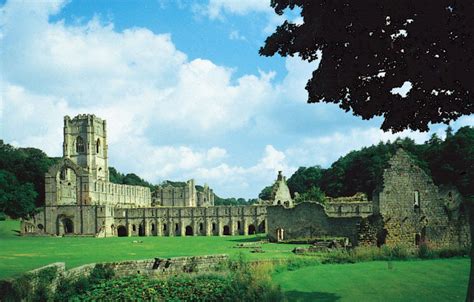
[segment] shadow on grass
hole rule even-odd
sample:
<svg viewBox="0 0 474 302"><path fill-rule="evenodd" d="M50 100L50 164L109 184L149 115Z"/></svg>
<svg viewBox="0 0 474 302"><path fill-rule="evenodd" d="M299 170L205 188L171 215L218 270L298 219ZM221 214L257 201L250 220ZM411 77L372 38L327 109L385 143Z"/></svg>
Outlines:
<svg viewBox="0 0 474 302"><path fill-rule="evenodd" d="M237 242L258 242L262 240L264 240L267 238L265 237L260 237L256 236L258 237L245 238L237 239L231 239L228 241Z"/></svg>
<svg viewBox="0 0 474 302"><path fill-rule="evenodd" d="M311 292L291 291L290 291L283 292L288 300L289 301L296 301L300 302L307 301L316 301L329 302L338 301L342 298L338 295L333 293L317 292Z"/></svg>

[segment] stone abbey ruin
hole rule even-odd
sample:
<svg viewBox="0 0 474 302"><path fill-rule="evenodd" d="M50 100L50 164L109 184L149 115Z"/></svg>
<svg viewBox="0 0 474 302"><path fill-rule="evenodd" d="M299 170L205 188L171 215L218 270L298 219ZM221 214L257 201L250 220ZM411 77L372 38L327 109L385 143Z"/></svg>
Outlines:
<svg viewBox="0 0 474 302"><path fill-rule="evenodd" d="M122 236L201 236L243 235L266 233L270 241L285 241L300 238L313 238L330 236L347 238L353 246L360 244L378 245L387 244L392 245L401 243L412 246L425 242L439 246L451 245L465 246L471 243L466 210L462 203L462 197L455 188L438 188L425 172L415 164L408 153L400 148L393 157L370 201L365 194L357 194L352 197L328 198L325 205L309 201L294 205L285 178L280 172L274 184L270 201L261 201L258 205L238 206L214 206L214 192L206 185L198 190L193 179L181 184L167 183L151 191L146 187L116 184L109 181L106 121L92 115L78 115L72 119L66 115L64 122L63 156L59 163L50 168L45 177L45 204L39 213L27 220L22 221L21 231L23 235L86 235L99 237Z"/></svg>

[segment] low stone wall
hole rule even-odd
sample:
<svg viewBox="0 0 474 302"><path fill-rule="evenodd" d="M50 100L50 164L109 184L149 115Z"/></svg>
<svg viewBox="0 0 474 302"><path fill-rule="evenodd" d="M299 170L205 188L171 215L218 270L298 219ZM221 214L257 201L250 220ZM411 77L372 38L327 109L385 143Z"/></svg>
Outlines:
<svg viewBox="0 0 474 302"><path fill-rule="evenodd" d="M28 272L16 278L7 280L0 280L0 301L31 301L33 296L38 296L37 289L42 286L41 292L45 288L49 292L48 297L55 293L57 287L61 278L74 279L81 277L88 277L96 266L96 263L85 265L68 270L65 269L65 263L58 262ZM102 263L100 264L111 269L115 272L115 277L121 277L130 275L141 274L152 277L161 275L187 273L214 271L229 259L228 255L223 254L221 255L197 256L188 257L160 258Z"/></svg>

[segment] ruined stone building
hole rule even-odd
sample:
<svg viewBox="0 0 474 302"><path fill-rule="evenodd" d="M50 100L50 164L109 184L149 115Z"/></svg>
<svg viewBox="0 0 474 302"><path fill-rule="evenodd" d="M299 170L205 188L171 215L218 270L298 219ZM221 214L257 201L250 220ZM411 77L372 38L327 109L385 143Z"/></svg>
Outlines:
<svg viewBox="0 0 474 302"><path fill-rule="evenodd" d="M373 194L373 200L368 200L364 194L357 194L353 197L329 198L324 206L318 203L306 202L299 204L292 208L277 206L267 208L268 226L268 235L270 240L277 241L289 240L297 238L310 238L328 236L348 237L353 245L362 244L378 245L387 244L391 245L402 244L410 246L416 246L424 242L434 246L468 246L471 241L469 229L467 210L463 207L462 197L455 188L440 188L434 184L431 178L419 167L403 149L399 149L395 155L389 161L379 185Z"/></svg>
<svg viewBox="0 0 474 302"><path fill-rule="evenodd" d="M271 205L282 205L285 207L292 207L293 205L293 201L286 181L286 177L282 175L282 171L279 171L278 174L277 178L272 187L271 196L271 198L269 202Z"/></svg>
<svg viewBox="0 0 474 302"><path fill-rule="evenodd" d="M106 121L92 115L79 115L72 119L66 116L64 122L63 158L45 174L45 204L41 211L30 219L22 222L22 234L57 235L127 236L243 235L266 232L270 240L274 241L331 236L348 238L353 245L362 244L378 245L387 244L403 244L416 246L424 242L440 246L454 245L465 246L471 243L467 214L462 202L462 197L455 188L441 188L435 185L430 177L411 159L409 154L400 148L390 160L370 201L365 194L357 194L351 197L328 198L325 205L313 202L305 202L294 205L284 176L280 171L273 186L270 201L250 206L214 206L214 192L207 186L196 186L193 180L180 183L164 183L151 192L148 187L133 186L110 183L109 178Z"/></svg>
<svg viewBox="0 0 474 302"><path fill-rule="evenodd" d="M146 187L117 184L109 182L107 133L105 121L93 115L78 115L72 119L66 115L64 119L64 131L63 158L45 174L45 205L40 213L22 223L22 234L30 234L111 236L154 235L158 236L207 235L225 235L252 234L265 231L266 206L220 206L214 207L214 193L208 186L197 187L192 179L181 185L164 184L152 192Z"/></svg>
<svg viewBox="0 0 474 302"><path fill-rule="evenodd" d="M156 206L181 206L185 207L200 206L214 206L214 195L213 190L206 185L199 190L193 179L191 179L184 183L166 183L163 185L158 186L152 194L152 204Z"/></svg>

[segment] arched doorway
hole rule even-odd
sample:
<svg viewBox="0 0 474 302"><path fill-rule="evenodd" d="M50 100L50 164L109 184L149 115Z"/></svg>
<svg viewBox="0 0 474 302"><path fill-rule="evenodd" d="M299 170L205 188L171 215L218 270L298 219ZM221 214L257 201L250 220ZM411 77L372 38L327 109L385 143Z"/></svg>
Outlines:
<svg viewBox="0 0 474 302"><path fill-rule="evenodd" d="M257 230L261 233L265 233L266 231L265 221L262 221L259 226L259 230Z"/></svg>
<svg viewBox="0 0 474 302"><path fill-rule="evenodd" d="M223 228L223 235L230 235L230 229L228 225L225 225Z"/></svg>
<svg viewBox="0 0 474 302"><path fill-rule="evenodd" d="M186 226L185 231L185 235L188 236L193 236L193 228L190 226Z"/></svg>
<svg viewBox="0 0 474 302"><path fill-rule="evenodd" d="M284 230L282 228L278 228L276 231L276 234L277 242L283 241L284 239Z"/></svg>
<svg viewBox="0 0 474 302"><path fill-rule="evenodd" d="M117 227L117 233L118 237L126 237L127 235L127 230L125 226L121 225Z"/></svg>
<svg viewBox="0 0 474 302"><path fill-rule="evenodd" d="M248 226L248 234L251 235L255 234L256 232L256 230L255 225L251 224Z"/></svg>
<svg viewBox="0 0 474 302"><path fill-rule="evenodd" d="M139 225L139 236L145 236L145 227L143 223Z"/></svg>
<svg viewBox="0 0 474 302"><path fill-rule="evenodd" d="M62 221L64 232L64 234L70 234L74 233L74 226L72 220L69 218L63 218Z"/></svg>

